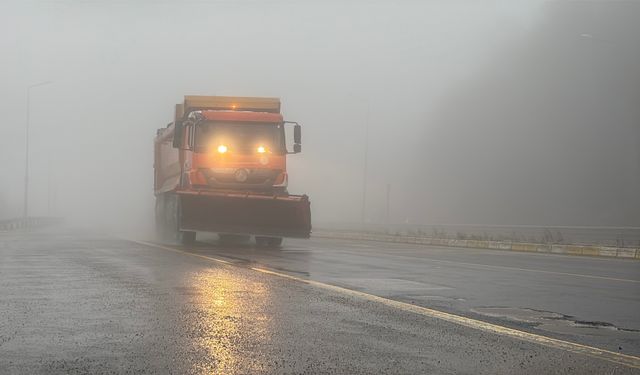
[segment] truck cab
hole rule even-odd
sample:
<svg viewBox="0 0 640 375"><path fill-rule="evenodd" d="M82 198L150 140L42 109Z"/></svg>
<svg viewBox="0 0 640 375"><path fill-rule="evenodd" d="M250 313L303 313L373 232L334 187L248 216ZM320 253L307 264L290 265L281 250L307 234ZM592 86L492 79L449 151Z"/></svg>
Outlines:
<svg viewBox="0 0 640 375"><path fill-rule="evenodd" d="M288 153L285 138L285 123L281 114L240 111L207 111L192 112L182 125L188 133L188 140L186 160L189 168L185 169L183 184L199 189L224 189L272 192L282 194L287 193L288 177L286 167L286 157ZM295 124L294 129L300 125Z"/></svg>
<svg viewBox="0 0 640 375"><path fill-rule="evenodd" d="M288 178L286 167L286 154L301 152L301 129L299 123L285 122L280 112L280 100L275 98L198 97L187 96L183 108L177 107L176 112L174 146L185 150L182 185L198 189L223 189L272 192L283 194L287 192ZM293 125L294 137L294 147L292 152L287 150L285 129L287 124Z"/></svg>

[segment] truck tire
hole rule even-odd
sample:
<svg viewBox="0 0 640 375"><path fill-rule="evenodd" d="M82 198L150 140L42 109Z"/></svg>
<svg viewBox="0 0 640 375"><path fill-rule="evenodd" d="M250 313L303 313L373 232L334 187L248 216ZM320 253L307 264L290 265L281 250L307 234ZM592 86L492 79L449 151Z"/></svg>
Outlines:
<svg viewBox="0 0 640 375"><path fill-rule="evenodd" d="M173 194L167 194L165 197L164 214L165 226L164 232L165 240L168 242L176 243L181 243L182 238L179 229L179 225L180 213L178 207L178 199L177 195Z"/></svg>
<svg viewBox="0 0 640 375"><path fill-rule="evenodd" d="M180 197L175 194L167 194L158 195L156 202L156 229L158 233L158 238L163 242L168 242L186 245L190 245L194 243L196 239L196 231L184 231L180 230L181 214L181 204Z"/></svg>
<svg viewBox="0 0 640 375"><path fill-rule="evenodd" d="M255 238L257 246L264 247L272 248L276 248L280 247L283 241L283 237L272 237L260 236L256 236Z"/></svg>
<svg viewBox="0 0 640 375"><path fill-rule="evenodd" d="M155 201L155 232L157 240L162 242L166 240L166 223L165 216L164 199L164 195L157 195Z"/></svg>
<svg viewBox="0 0 640 375"><path fill-rule="evenodd" d="M248 242L250 239L250 235L236 234L228 234L222 233L218 234L218 236L220 244L238 244Z"/></svg>
<svg viewBox="0 0 640 375"><path fill-rule="evenodd" d="M195 243L196 237L196 232L194 231L179 231L178 234L178 240L181 244L186 245L190 245L194 243Z"/></svg>
<svg viewBox="0 0 640 375"><path fill-rule="evenodd" d="M194 243L196 239L196 231L184 231L180 229L181 225L182 215L181 198L176 194L171 194L172 208L172 213L173 218L172 223L172 228L174 232L174 240L179 244L186 245L190 245Z"/></svg>

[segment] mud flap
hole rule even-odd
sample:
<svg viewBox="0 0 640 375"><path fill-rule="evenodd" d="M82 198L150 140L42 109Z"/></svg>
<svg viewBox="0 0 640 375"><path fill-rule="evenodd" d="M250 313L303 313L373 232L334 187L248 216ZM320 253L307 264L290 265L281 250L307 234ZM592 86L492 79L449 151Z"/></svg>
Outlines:
<svg viewBox="0 0 640 375"><path fill-rule="evenodd" d="M290 195L280 196L273 195L208 192L178 191L182 208L180 224L181 230L214 232L218 233L245 234L268 236L309 238L311 230L310 203L307 196Z"/></svg>

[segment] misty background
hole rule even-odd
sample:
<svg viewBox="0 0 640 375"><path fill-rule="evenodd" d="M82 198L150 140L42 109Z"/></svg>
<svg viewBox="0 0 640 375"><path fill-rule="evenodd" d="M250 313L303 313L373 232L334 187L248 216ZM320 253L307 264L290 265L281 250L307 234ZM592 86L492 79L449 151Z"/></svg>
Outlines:
<svg viewBox="0 0 640 375"><path fill-rule="evenodd" d="M100 225L114 231L146 231L153 226L153 139L156 129L172 121L174 104L187 95L274 96L282 98L285 118L303 124L303 153L289 157L290 192L310 195L314 223L358 223L361 219L365 144L368 125L368 159L365 221L373 223L386 221L386 191L389 184L391 223L640 226L640 2L580 2L520 0L466 1L174 1L0 1L0 129L0 219L22 216L27 86L47 81L52 83L31 89L30 168L30 216L59 215L77 223Z"/></svg>

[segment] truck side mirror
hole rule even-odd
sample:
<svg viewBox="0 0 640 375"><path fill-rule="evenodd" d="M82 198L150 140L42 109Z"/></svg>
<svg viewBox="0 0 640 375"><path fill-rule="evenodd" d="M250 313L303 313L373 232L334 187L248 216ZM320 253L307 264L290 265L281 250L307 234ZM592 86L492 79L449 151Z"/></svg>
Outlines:
<svg viewBox="0 0 640 375"><path fill-rule="evenodd" d="M182 144L183 138L183 125L182 121L175 121L174 127L173 146L175 148L180 148Z"/></svg>
<svg viewBox="0 0 640 375"><path fill-rule="evenodd" d="M295 143L293 146L294 153L300 153L301 151L301 144L299 143Z"/></svg>
<svg viewBox="0 0 640 375"><path fill-rule="evenodd" d="M294 127L294 144L300 145L301 143L301 127L299 124L295 124Z"/></svg>

